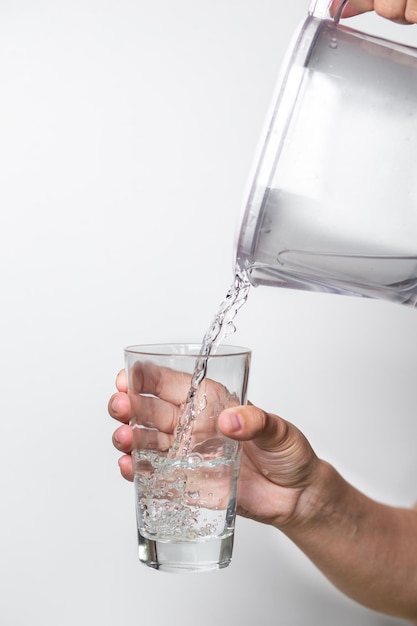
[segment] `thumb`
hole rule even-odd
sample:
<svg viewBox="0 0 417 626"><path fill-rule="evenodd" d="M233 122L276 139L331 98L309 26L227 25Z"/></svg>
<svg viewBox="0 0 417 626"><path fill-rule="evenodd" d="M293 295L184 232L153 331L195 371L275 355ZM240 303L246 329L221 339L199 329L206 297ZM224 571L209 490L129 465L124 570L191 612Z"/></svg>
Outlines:
<svg viewBox="0 0 417 626"><path fill-rule="evenodd" d="M350 0L343 9L342 17L345 18L353 17L362 13L369 12L373 10L374 6L374 0ZM332 0L330 7L330 13L333 17L341 4L341 0Z"/></svg>
<svg viewBox="0 0 417 626"><path fill-rule="evenodd" d="M227 437L240 441L244 441L255 440L258 447L268 451L277 451L284 447L288 438L290 428L290 424L276 415L270 414L259 408L249 404L249 405L230 408L222 412L219 417L218 424L221 431Z"/></svg>
<svg viewBox="0 0 417 626"><path fill-rule="evenodd" d="M224 435L235 440L245 442L244 447L247 456L255 468L264 476L268 476L269 481L282 486L302 488L311 482L318 459L307 439L296 426L276 415L268 413L252 405L229 408L220 414L218 424L221 431Z"/></svg>

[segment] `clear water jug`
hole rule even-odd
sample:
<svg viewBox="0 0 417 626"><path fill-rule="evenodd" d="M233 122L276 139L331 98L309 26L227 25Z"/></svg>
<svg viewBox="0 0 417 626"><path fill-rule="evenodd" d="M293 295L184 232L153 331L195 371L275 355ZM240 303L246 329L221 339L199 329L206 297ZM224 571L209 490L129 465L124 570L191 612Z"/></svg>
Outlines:
<svg viewBox="0 0 417 626"><path fill-rule="evenodd" d="M339 17L345 1L332 19L327 11L329 2L316 1L295 36L279 84L272 115L238 233L235 252L237 266L247 271L252 285L267 285L380 298L417 306L417 49L357 31L340 23Z"/></svg>

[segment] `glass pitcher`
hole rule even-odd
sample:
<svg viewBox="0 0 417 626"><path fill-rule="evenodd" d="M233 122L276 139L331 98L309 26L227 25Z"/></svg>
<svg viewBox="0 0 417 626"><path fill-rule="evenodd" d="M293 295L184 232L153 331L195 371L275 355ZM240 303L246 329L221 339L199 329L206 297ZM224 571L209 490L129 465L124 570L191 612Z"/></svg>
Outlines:
<svg viewBox="0 0 417 626"><path fill-rule="evenodd" d="M235 250L236 266L244 270L253 286L268 285L386 299L417 306L417 49L361 32L340 24L340 16L346 1L341 3L333 19L328 12L329 1L312 3L307 18L295 34L278 87L272 115L238 233Z"/></svg>

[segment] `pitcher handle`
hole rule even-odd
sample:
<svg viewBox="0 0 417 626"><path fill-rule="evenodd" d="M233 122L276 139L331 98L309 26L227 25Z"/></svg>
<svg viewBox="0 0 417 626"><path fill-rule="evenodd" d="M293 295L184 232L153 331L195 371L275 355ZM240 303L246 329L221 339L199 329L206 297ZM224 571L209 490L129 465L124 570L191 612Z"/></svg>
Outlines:
<svg viewBox="0 0 417 626"><path fill-rule="evenodd" d="M324 19L329 16L329 8L332 3L328 0L314 0L310 6L309 10L309 14L320 19ZM343 11L349 0L340 0L336 10L333 18L336 23L340 21Z"/></svg>

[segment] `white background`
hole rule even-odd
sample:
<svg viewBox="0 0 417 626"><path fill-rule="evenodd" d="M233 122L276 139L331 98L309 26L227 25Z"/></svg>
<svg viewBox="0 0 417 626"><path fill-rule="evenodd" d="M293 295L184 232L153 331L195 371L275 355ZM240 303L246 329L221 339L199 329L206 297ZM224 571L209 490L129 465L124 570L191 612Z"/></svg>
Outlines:
<svg viewBox="0 0 417 626"><path fill-rule="evenodd" d="M0 623L5 626L69 626L180 623L186 626L220 624L303 626L389 625L403 623L360 607L337 592L296 548L276 530L238 519L233 565L221 572L186 577L161 574L138 564L132 486L120 478L110 437L116 425L107 415L107 399L113 391L116 372L123 366L122 349L126 344L168 340L200 340L232 281L233 244L252 162L277 75L292 33L307 11L308 1L254 0L0 0L0 209L1 298L0 563ZM349 480L375 498L407 507L416 499L415 404L417 353L416 312L406 307L375 301L260 288L254 289L239 316L233 342L253 348L250 400L291 420L304 430L319 455L334 463ZM391 37L415 41L416 29L382 24Z"/></svg>

